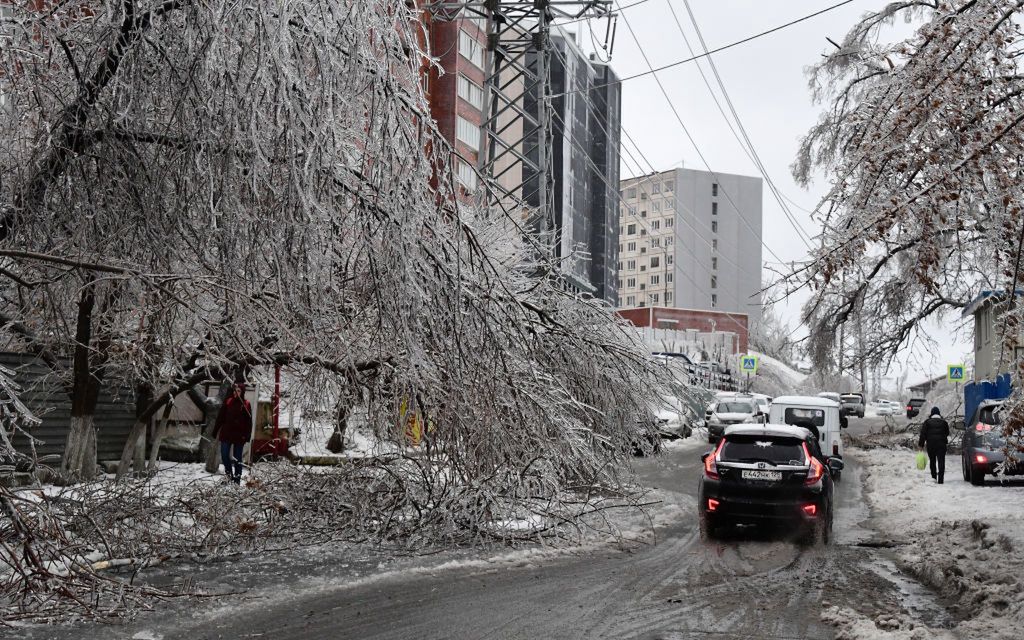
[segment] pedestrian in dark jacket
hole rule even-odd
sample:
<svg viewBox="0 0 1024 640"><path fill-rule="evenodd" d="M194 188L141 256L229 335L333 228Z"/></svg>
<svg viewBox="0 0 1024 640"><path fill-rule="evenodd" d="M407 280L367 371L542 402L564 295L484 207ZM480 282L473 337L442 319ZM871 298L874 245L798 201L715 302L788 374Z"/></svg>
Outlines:
<svg viewBox="0 0 1024 640"><path fill-rule="evenodd" d="M942 484L944 479L945 461L948 437L950 432L949 424L942 418L938 407L932 407L930 416L922 425L919 438L919 447L925 447L929 458L931 477L936 480L938 484Z"/></svg>
<svg viewBox="0 0 1024 640"><path fill-rule="evenodd" d="M252 428L252 416L250 404L244 397L246 388L245 383L238 383L234 385L233 394L225 400L217 419L216 428L217 438L221 446L221 454L222 462L229 480L240 485L243 464L242 460L244 445L250 440Z"/></svg>

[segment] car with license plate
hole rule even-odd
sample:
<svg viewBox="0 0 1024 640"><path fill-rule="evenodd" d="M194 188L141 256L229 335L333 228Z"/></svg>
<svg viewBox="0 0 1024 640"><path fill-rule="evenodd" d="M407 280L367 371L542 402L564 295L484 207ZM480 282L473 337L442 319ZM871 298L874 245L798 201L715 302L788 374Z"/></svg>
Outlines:
<svg viewBox="0 0 1024 640"><path fill-rule="evenodd" d="M987 400L981 402L966 426L961 449L963 479L975 485L982 485L986 475L1024 475L1024 460L1016 455L1006 456L1006 443L1002 430L1002 417L1003 400Z"/></svg>
<svg viewBox="0 0 1024 640"><path fill-rule="evenodd" d="M832 532L834 484L832 475L843 469L843 462L839 457L826 457L809 431L803 428L788 425L764 424L728 426L714 450L705 454L698 492L698 510L701 535L704 540L714 539L727 528L736 525L775 525L794 530L804 543L828 542Z"/></svg>
<svg viewBox="0 0 1024 640"><path fill-rule="evenodd" d="M734 424L755 423L761 416L760 410L752 397L732 396L727 396L711 404L708 408L705 421L708 432L709 442L713 444L719 440L727 427Z"/></svg>

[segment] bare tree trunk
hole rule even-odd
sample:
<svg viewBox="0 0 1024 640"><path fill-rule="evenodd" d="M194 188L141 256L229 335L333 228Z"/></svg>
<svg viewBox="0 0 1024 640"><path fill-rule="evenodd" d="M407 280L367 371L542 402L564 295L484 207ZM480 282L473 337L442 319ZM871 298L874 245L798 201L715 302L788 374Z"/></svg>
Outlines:
<svg viewBox="0 0 1024 640"><path fill-rule="evenodd" d="M225 393L223 383L216 397L207 397L194 388L190 389L187 393L194 403L204 411L204 425L202 430L200 448L205 464L206 472L214 474L218 472L219 458L219 448L216 444L214 431Z"/></svg>
<svg viewBox="0 0 1024 640"><path fill-rule="evenodd" d="M136 390L136 412L137 418L126 440L118 465L116 473L116 481L120 480L128 473L129 469L133 469L137 472L142 470L145 462L145 439L148 420L142 419L142 415L153 399L153 388L147 384L139 384Z"/></svg>
<svg viewBox="0 0 1024 640"><path fill-rule="evenodd" d="M148 468L149 474L155 474L157 470L159 451L166 433L170 414L173 407L173 402L168 402L165 407L159 426L154 437L150 453Z"/></svg>
<svg viewBox="0 0 1024 640"><path fill-rule="evenodd" d="M95 302L94 286L90 277L82 291L78 307L76 331L76 344L73 362L73 379L71 395L71 419L61 468L68 480L91 479L96 476L96 433L94 419L103 372L102 364L93 372L90 361L90 349L92 337L92 314Z"/></svg>

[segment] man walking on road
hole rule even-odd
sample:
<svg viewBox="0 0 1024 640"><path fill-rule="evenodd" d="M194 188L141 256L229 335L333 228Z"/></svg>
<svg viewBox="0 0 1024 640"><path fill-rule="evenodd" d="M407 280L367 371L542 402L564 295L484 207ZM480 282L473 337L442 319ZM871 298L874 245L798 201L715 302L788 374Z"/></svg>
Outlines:
<svg viewBox="0 0 1024 640"><path fill-rule="evenodd" d="M938 407L932 407L930 416L922 425L919 438L919 447L926 447L932 478L936 480L938 484L942 484L944 479L946 449L950 429L948 423L941 417L941 413Z"/></svg>

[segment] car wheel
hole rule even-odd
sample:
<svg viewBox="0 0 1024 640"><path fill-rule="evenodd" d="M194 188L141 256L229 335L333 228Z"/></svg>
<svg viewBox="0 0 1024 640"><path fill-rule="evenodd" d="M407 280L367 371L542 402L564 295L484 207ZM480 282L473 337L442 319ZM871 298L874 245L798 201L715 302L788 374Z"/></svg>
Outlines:
<svg viewBox="0 0 1024 640"><path fill-rule="evenodd" d="M718 538L718 530L714 523L711 522L709 517L706 513L702 511L699 517L699 525L700 539L703 541L712 541Z"/></svg>
<svg viewBox="0 0 1024 640"><path fill-rule="evenodd" d="M831 542L833 530L833 514L831 510L829 512L827 521L822 528L822 533L821 540L823 545L827 545Z"/></svg>
<svg viewBox="0 0 1024 640"><path fill-rule="evenodd" d="M970 483L976 486L980 486L984 484L984 478L985 474L981 471L976 468L971 464L969 468L970 479Z"/></svg>
<svg viewBox="0 0 1024 640"><path fill-rule="evenodd" d="M805 547L812 547L820 540L824 539L822 523L818 522L815 522L804 526L804 529L797 541L800 546Z"/></svg>
<svg viewBox="0 0 1024 640"><path fill-rule="evenodd" d="M841 471L835 471L833 477L833 481L837 483L841 481L842 473Z"/></svg>
<svg viewBox="0 0 1024 640"><path fill-rule="evenodd" d="M965 455L961 455L961 461L963 480L966 482L970 481L970 476L969 474L967 460Z"/></svg>

